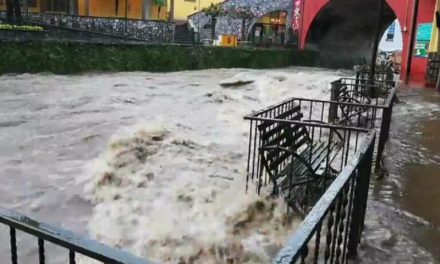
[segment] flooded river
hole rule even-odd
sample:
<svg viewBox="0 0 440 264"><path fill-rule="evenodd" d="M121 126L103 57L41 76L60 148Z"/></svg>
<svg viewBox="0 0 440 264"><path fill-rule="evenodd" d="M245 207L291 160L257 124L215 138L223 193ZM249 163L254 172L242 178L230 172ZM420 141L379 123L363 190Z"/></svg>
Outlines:
<svg viewBox="0 0 440 264"><path fill-rule="evenodd" d="M249 126L242 117L252 111L279 101L288 96L329 97L329 82L344 73L316 69L293 68L281 70L213 70L162 74L140 73L98 74L70 76L32 75L2 76L0 80L1 115L0 124L0 205L16 210L53 224L57 224L109 244L127 249L135 253L161 262L174 263L192 258L203 264L233 259L237 262L266 263L272 258L296 223L286 223L284 215L285 210L276 204L261 204L260 198L252 192L246 195L244 186ZM219 83L239 81L252 82L245 86L222 88ZM35 255L35 249L18 254L26 263L30 263L29 258ZM7 240L3 240L3 254L7 254ZM261 210L263 206L272 210ZM260 214L267 211L271 214Z"/></svg>
<svg viewBox="0 0 440 264"><path fill-rule="evenodd" d="M329 99L329 82L347 73L309 68L290 68L278 70L212 70L161 74L143 73L95 74L68 76L44 75L7 75L0 78L0 206L13 209L43 221L63 227L160 262L171 263L194 260L198 263L224 263L231 259L238 263L268 263L299 222L286 221L283 206L276 201L263 201L251 192L246 195L244 191L245 167L249 125L241 118L246 114L292 96ZM438 186L439 142L440 103L431 94L425 95L419 91L408 90L401 93L402 102L395 109L390 146L386 162L390 175L373 183L365 236L360 253L364 262L417 262L418 256L433 264L439 259L440 227L439 192L431 186ZM0 258L8 258L7 230L0 228ZM36 247L18 252L22 263L35 263ZM219 83L239 80L250 82L245 86L222 88ZM63 251L55 251L56 263L65 263ZM21 241L36 244L30 237L22 237Z"/></svg>

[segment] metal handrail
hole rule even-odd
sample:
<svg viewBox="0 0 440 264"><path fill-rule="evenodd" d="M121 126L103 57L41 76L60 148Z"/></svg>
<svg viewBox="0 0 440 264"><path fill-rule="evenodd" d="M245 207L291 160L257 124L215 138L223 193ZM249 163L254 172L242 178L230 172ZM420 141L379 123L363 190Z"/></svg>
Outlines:
<svg viewBox="0 0 440 264"><path fill-rule="evenodd" d="M339 105L350 106L366 107L370 107L373 105L369 104L358 103L344 102L337 101L331 100L314 99L298 97L293 97L280 102L282 103L275 104L253 113L249 115L245 116L245 119L249 119L256 116L260 115L265 112L272 110L278 107L283 104L290 102L297 101L305 101L309 102L326 103L330 103ZM387 105L374 105L375 108L383 109L387 108Z"/></svg>
<svg viewBox="0 0 440 264"><path fill-rule="evenodd" d="M347 126L337 125L327 124L323 122L312 121L306 120L300 121L294 120L280 119L272 118L254 117L250 116L249 118L248 116L243 119L247 120L260 121L264 121L270 123L275 123L294 124L298 125L311 126L321 128L325 128L337 130L339 129L341 130L345 130L355 132L363 132L365 133L370 131L370 130L363 128Z"/></svg>
<svg viewBox="0 0 440 264"><path fill-rule="evenodd" d="M366 159L371 162L369 155L373 155L371 149L374 148L375 136L375 131L370 131L364 140L358 152L355 153L353 157L344 168L337 178L333 182L312 209L296 231L288 239L287 245L280 251L273 263L280 264L287 264L296 263L297 260L302 257L304 259L308 254L308 250L305 249L312 238L318 231L321 232L321 227L326 217L338 198L349 183L357 173L360 164ZM365 205L361 203L353 206L363 207ZM352 232L352 230L348 231L346 227L345 232ZM361 186L367 189L368 191L368 186ZM366 199L360 201L367 203ZM357 243L357 241L351 241L351 243ZM348 250L344 250L344 252L349 253ZM345 260L345 255L341 257ZM368 183L368 181L364 181L363 183ZM363 222L362 218L358 219ZM361 225L363 223L355 223ZM348 240L346 236L344 240ZM349 246L348 242L345 246Z"/></svg>
<svg viewBox="0 0 440 264"><path fill-rule="evenodd" d="M96 241L84 238L73 233L67 230L40 222L18 213L7 209L0 209L0 222L10 227L11 241L11 256L13 263L17 263L17 259L16 230L20 230L26 233L34 236L39 239L39 254L44 263L44 240L65 248L69 250L70 263L75 263L75 253L79 253L96 260L106 263L142 264L150 264L154 263L121 250L103 244Z"/></svg>
<svg viewBox="0 0 440 264"><path fill-rule="evenodd" d="M363 81L374 81L384 83L394 84L396 82L389 80L381 80L373 79L375 80L369 79L360 79L348 77L345 77L331 82L331 84L336 83L339 81L343 80L356 81L362 80ZM372 87L377 86L376 84L366 83L359 83L355 85L357 85L365 87Z"/></svg>

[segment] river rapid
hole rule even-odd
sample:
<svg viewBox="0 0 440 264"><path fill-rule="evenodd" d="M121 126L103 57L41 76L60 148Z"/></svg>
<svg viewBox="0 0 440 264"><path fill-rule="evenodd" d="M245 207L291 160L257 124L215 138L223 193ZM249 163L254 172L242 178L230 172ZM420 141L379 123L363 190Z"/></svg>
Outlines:
<svg viewBox="0 0 440 264"><path fill-rule="evenodd" d="M249 125L242 116L292 96L315 98L329 98L331 80L346 73L309 68L289 68L278 70L264 70L224 69L160 74L144 73L91 74L68 76L46 75L8 75L0 77L0 172L1 176L0 195L1 206L19 211L46 222L59 225L111 245L123 248L152 260L169 263L219 263L231 260L240 263L267 263L276 253L288 235L297 226L297 221L286 218L285 209L279 202L262 200L252 190L245 194L245 186L248 133ZM221 87L219 83L239 81L253 82L237 87ZM37 253L33 249L18 255L26 261ZM31 238L22 238L30 243Z"/></svg>
<svg viewBox="0 0 440 264"><path fill-rule="evenodd" d="M245 193L246 166L249 126L242 116L293 96L328 100L330 96L330 82L350 73L312 68L287 68L275 70L224 69L158 74L137 72L106 74L96 73L66 76L50 75L0 75L0 206L12 209L48 223L58 225L91 238L161 263L269 263L299 223L298 219L287 217L281 201L261 199L251 188ZM432 96L409 90L399 92L403 102L396 106L386 161L388 176L372 182L365 234L360 250L360 263L437 263L440 242L438 200L438 191L425 192L438 183L438 127L439 105ZM18 241L27 247L19 247L19 263L37 263L36 238L19 234ZM0 260L9 259L8 230L0 225ZM66 263L67 252L49 244L46 252L53 263ZM239 87L221 87L220 83L237 81L250 82ZM86 258L79 263L90 263Z"/></svg>

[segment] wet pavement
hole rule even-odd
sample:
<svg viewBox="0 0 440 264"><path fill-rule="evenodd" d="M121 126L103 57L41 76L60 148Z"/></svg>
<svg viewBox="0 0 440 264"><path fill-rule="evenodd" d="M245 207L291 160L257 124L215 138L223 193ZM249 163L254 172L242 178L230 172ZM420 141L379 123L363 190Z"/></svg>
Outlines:
<svg viewBox="0 0 440 264"><path fill-rule="evenodd" d="M411 89L400 89L398 92L399 102L394 108L390 139L387 148L384 163L387 170L386 176L372 181L372 189L368 207L364 239L361 244L359 263L440 263L440 96L431 90Z"/></svg>

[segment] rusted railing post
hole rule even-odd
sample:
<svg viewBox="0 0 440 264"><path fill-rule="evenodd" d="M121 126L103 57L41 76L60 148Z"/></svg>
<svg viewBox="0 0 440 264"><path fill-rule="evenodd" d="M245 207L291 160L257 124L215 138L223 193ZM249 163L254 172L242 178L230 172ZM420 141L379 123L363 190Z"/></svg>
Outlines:
<svg viewBox="0 0 440 264"><path fill-rule="evenodd" d="M341 80L338 80L331 83L331 101L338 102L339 100L340 91L342 83L341 84ZM334 122L337 117L338 105L337 103L330 103L328 121L331 125Z"/></svg>
<svg viewBox="0 0 440 264"><path fill-rule="evenodd" d="M351 220L349 232L349 241L347 247L347 256L351 259L357 257L357 248L360 241L364 225L365 216L368 198L368 193L371 175L371 167L373 159L375 137L374 137L372 143L369 147L365 155L359 164L357 170L357 178L355 188L354 198L353 203L353 209L351 213Z"/></svg>
<svg viewBox="0 0 440 264"><path fill-rule="evenodd" d="M390 103L387 107L383 109L381 126L380 129L379 141L378 146L375 164L375 172L378 172L381 167L381 161L383 156L383 152L387 141L388 141L390 127L392 116L393 107L395 99L395 95L393 93Z"/></svg>

